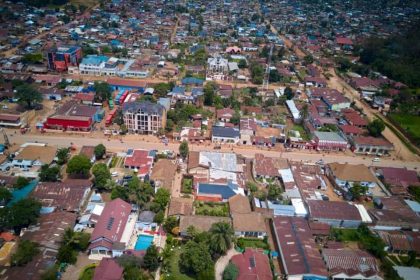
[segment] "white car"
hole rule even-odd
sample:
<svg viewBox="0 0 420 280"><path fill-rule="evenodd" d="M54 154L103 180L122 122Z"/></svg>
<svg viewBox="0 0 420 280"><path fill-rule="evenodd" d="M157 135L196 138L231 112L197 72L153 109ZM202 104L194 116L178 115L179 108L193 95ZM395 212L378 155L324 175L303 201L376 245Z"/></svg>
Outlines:
<svg viewBox="0 0 420 280"><path fill-rule="evenodd" d="M380 160L380 158L376 158L378 157L375 158L371 161L375 162L379 162Z"/></svg>
<svg viewBox="0 0 420 280"><path fill-rule="evenodd" d="M112 177L116 177L120 174L117 172L112 172L111 175Z"/></svg>

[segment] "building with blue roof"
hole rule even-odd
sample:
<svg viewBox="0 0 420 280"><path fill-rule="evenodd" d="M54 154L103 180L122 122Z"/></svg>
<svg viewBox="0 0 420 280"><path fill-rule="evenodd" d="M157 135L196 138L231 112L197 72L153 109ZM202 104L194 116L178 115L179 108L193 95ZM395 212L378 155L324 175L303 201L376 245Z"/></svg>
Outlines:
<svg viewBox="0 0 420 280"><path fill-rule="evenodd" d="M196 86L202 86L204 82L204 80L202 79L197 78L193 77L187 77L183 79L182 78L182 83L183 85Z"/></svg>
<svg viewBox="0 0 420 280"><path fill-rule="evenodd" d="M238 143L240 139L240 132L238 128L237 128L214 126L212 129L212 142L217 143Z"/></svg>
<svg viewBox="0 0 420 280"><path fill-rule="evenodd" d="M240 188L235 184L231 182L228 182L228 184L223 184L203 183L199 183L197 189L197 196L207 196L219 198L223 201L226 201L230 198L239 193L241 193Z"/></svg>

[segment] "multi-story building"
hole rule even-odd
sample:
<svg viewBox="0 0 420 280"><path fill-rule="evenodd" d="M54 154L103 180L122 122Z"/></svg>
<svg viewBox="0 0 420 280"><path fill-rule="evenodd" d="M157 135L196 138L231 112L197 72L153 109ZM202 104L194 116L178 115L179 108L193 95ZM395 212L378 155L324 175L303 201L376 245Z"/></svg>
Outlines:
<svg viewBox="0 0 420 280"><path fill-rule="evenodd" d="M164 129L166 125L166 110L164 106L147 101L145 102L130 102L124 103L122 110L123 112L123 119L128 131L136 133L147 134L155 134L159 132L159 130Z"/></svg>
<svg viewBox="0 0 420 280"><path fill-rule="evenodd" d="M78 66L82 58L82 51L81 47L77 46L71 46L67 47L63 47L53 48L49 50L47 54L48 64L49 69L53 70L62 71L67 71L70 66Z"/></svg>
<svg viewBox="0 0 420 280"><path fill-rule="evenodd" d="M149 71L138 61L131 59L123 59L114 57L110 57L99 55L90 55L83 59L79 66L79 70L80 74L84 75L105 76L131 77L134 78L144 78L149 75Z"/></svg>
<svg viewBox="0 0 420 280"><path fill-rule="evenodd" d="M214 56L216 57L212 57L208 58L207 63L207 75L206 79L209 80L219 80L223 79L224 76L228 74L229 69L228 66L228 60L219 56Z"/></svg>

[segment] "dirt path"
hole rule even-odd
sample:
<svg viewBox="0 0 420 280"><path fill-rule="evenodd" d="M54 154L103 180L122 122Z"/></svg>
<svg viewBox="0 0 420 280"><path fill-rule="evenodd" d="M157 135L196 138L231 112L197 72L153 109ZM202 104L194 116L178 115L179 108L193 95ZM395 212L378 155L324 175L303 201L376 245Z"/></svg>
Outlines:
<svg viewBox="0 0 420 280"><path fill-rule="evenodd" d="M80 274L87 265L94 263L98 263L98 261L90 260L86 254L79 253L76 264L68 266L66 270L62 275L62 280L70 280L79 279Z"/></svg>
<svg viewBox="0 0 420 280"><path fill-rule="evenodd" d="M233 248L229 250L228 251L225 256L223 256L219 258L215 265L215 272L216 280L222 280L223 276L223 272L225 268L228 264L231 258L236 255L241 254L238 252Z"/></svg>
<svg viewBox="0 0 420 280"><path fill-rule="evenodd" d="M362 109L364 114L365 114L370 121L378 117L375 115L376 111L375 111L360 100L359 93L349 85L341 78L337 75L333 69L330 69L328 73L332 75L328 82L328 86L339 91L344 93L350 100L355 102L356 106ZM412 153L398 137L397 137L387 126L383 132L383 136L390 142L394 144L396 153L398 158L405 160L418 160L418 156ZM389 124L389 123L385 118L381 117L381 119Z"/></svg>

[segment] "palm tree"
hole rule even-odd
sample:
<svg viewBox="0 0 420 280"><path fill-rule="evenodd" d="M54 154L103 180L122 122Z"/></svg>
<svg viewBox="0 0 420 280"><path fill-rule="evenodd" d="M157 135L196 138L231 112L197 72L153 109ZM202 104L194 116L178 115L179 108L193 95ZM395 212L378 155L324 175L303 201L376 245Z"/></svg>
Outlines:
<svg viewBox="0 0 420 280"><path fill-rule="evenodd" d="M224 222L220 222L218 223L213 224L210 230L211 235L210 240L210 249L214 252L220 254L224 254L225 252L231 248L232 238L234 232L230 225Z"/></svg>

